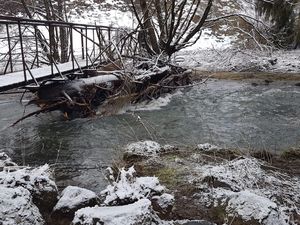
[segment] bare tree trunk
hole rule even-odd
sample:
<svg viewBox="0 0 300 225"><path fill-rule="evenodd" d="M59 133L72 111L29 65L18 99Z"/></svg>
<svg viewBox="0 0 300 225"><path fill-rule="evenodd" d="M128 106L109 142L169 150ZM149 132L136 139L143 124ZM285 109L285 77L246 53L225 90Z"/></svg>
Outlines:
<svg viewBox="0 0 300 225"><path fill-rule="evenodd" d="M171 55L185 47L189 46L199 39L203 27L209 15L214 0L206 0L206 3L200 0L184 0L180 1L176 0L155 0L149 1L143 0L139 0L140 9L142 16L140 16L136 5L138 4L133 0L131 0L131 4L134 13L139 23L141 30L139 40L141 46L145 48L150 55L163 53L163 55L171 56ZM204 7L203 10L202 16L199 22L194 22L194 16L201 12L200 7ZM153 23L153 21L157 21L157 23Z"/></svg>
<svg viewBox="0 0 300 225"><path fill-rule="evenodd" d="M49 51L49 47L48 49L49 44L45 39L38 28L37 28L36 32L37 38L39 41L41 45L42 49L46 54L48 57ZM21 0L22 5L27 15L30 19L33 19L33 17L26 2L24 1L26 0ZM48 59L50 60L50 56Z"/></svg>
<svg viewBox="0 0 300 225"><path fill-rule="evenodd" d="M49 26L49 45L52 51L50 52L52 53L50 56L50 62L59 61L59 57L57 41L56 40L55 29L53 26ZM47 20L53 20L52 14L51 11L51 3L47 0L43 0L44 2L45 9L46 13L46 16Z"/></svg>
<svg viewBox="0 0 300 225"><path fill-rule="evenodd" d="M66 28L62 27L59 28L60 39L61 55L60 62L63 63L68 61L68 36ZM64 10L65 6L64 8L65 3L64 0L58 0L58 16L62 19L64 18L64 14L65 14Z"/></svg>
<svg viewBox="0 0 300 225"><path fill-rule="evenodd" d="M143 27L146 41L148 41L147 39L149 38L150 45L155 53L158 54L160 54L160 49L158 43L157 37L155 31L155 27L154 29L153 22L151 16L149 12L149 5L148 5L146 0L140 0L140 4L143 14Z"/></svg>

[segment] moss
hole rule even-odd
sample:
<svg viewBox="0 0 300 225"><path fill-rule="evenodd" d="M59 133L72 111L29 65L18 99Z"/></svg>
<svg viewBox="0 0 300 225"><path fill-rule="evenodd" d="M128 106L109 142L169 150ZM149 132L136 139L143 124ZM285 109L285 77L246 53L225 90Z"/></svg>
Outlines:
<svg viewBox="0 0 300 225"><path fill-rule="evenodd" d="M178 171L174 168L168 168L164 167L164 168L158 170L155 174L163 184L167 186L168 188L172 188L176 187L176 186L179 182L180 181L180 177Z"/></svg>

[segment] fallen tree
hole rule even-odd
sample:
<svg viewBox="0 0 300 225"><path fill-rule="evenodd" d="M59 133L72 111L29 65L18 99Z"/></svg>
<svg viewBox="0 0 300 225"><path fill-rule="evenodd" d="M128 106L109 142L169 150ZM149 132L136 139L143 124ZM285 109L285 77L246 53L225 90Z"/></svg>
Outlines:
<svg viewBox="0 0 300 225"><path fill-rule="evenodd" d="M164 62L157 59L156 61L139 59L135 64L137 66L130 66L130 69L117 70L113 71L93 70L85 70L84 77L80 76L75 79L53 79L44 81L38 88L34 90L36 97L28 104L35 104L39 106L39 110L26 115L14 123L14 125L27 118L38 114L57 110L61 111L66 119L83 118L97 115L108 115L117 113L120 109L129 104L135 104L141 102L159 98L163 94L173 92L179 86L189 85L191 81L190 77L191 71ZM109 67L107 64L104 68Z"/></svg>

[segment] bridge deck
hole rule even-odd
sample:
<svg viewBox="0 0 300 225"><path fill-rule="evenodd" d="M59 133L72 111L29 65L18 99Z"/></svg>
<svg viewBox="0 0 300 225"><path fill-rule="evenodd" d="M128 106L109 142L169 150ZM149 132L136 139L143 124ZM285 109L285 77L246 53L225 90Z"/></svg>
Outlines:
<svg viewBox="0 0 300 225"><path fill-rule="evenodd" d="M28 71L26 72L27 78L27 83L24 82L24 75L23 71L19 71L21 72L16 72L3 75L0 76L0 92L3 91L10 90L8 89L19 87L27 84L31 82L33 82L33 80ZM33 76L36 80L53 76L51 72L51 68L50 66L46 66L46 67L37 68L30 70ZM66 62L68 63L58 64L57 66L60 72L63 73L73 72L72 62ZM85 67L86 65L86 61L84 60L79 60L78 63L81 68ZM55 67L54 65L53 68L54 73L59 74L59 73ZM75 62L75 70L79 68Z"/></svg>

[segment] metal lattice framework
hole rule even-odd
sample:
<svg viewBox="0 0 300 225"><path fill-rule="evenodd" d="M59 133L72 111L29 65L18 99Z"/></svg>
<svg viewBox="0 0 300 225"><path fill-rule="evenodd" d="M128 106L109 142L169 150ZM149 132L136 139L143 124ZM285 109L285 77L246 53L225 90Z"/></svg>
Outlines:
<svg viewBox="0 0 300 225"><path fill-rule="evenodd" d="M51 73L47 76L63 76L63 74L82 70L84 68L97 68L101 63L114 60L123 55L127 55L131 56L137 52L139 48L135 31L105 26L82 24L57 21L36 20L5 16L0 16L0 75L9 75L21 71L23 72L23 85L33 81L38 84L37 79L32 72L37 68L50 67Z"/></svg>

